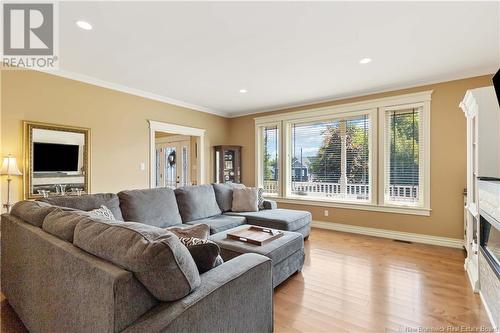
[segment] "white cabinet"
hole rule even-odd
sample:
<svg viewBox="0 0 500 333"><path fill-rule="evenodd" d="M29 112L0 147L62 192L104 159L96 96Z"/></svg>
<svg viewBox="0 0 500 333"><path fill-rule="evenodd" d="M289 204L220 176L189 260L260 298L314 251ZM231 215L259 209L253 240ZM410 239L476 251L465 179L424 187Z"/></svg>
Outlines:
<svg viewBox="0 0 500 333"><path fill-rule="evenodd" d="M467 91L460 105L467 118L467 196L465 208L465 247L467 254L464 266L467 272L473 288L476 293L479 289L478 249L479 239L478 177L487 177L500 178L500 110L493 86Z"/></svg>

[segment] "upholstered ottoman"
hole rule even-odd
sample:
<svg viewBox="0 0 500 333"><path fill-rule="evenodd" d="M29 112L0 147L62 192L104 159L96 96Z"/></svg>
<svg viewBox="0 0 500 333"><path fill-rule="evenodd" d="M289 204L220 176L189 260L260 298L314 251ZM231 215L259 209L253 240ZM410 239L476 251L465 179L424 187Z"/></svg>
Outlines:
<svg viewBox="0 0 500 333"><path fill-rule="evenodd" d="M283 231L284 235L276 239L262 245L256 245L228 238L226 233L237 231L242 229L249 228L249 225L243 225L210 236L209 239L218 244L221 250L221 256L226 261L245 253L256 253L266 256L272 260L273 283L273 287L277 286L297 271L301 271L304 263L304 241L301 233L293 232Z"/></svg>

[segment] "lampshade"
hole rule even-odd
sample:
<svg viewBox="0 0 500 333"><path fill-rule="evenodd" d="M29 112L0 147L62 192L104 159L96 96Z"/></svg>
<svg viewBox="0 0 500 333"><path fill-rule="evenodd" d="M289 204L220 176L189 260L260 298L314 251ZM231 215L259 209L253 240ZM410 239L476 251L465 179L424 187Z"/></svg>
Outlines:
<svg viewBox="0 0 500 333"><path fill-rule="evenodd" d="M10 176L14 175L18 176L23 174L18 169L16 158L10 155L6 157L4 157L2 165L1 172L0 170L1 175L6 175Z"/></svg>

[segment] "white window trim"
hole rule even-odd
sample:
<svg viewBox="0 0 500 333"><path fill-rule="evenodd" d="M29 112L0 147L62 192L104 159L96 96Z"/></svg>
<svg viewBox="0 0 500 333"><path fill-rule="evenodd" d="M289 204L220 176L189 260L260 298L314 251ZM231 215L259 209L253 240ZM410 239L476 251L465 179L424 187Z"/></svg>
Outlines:
<svg viewBox="0 0 500 333"><path fill-rule="evenodd" d="M279 162L280 169L279 178L280 193L276 196L269 196L279 202L295 204L386 212L429 216L431 211L430 204L430 107L432 90L420 92L338 105L253 118L255 122L255 150L256 154L255 163L255 184L262 187L260 166L262 161L260 130L261 126L278 126L280 143ZM291 156L290 151L291 124L295 122L304 122L352 116L369 113L372 121L370 140L370 173L372 188L371 199L370 203L337 201L305 198L288 197L290 187L287 180L291 170L288 162ZM411 107L413 105L423 106L422 119L424 148L423 191L423 206L392 205L384 202L384 157L380 156L379 152L384 153L383 126L385 111L395 108Z"/></svg>
<svg viewBox="0 0 500 333"><path fill-rule="evenodd" d="M255 126L255 138L256 142L255 147L255 184L259 187L263 187L263 171L261 167L263 161L262 158L262 149L263 137L261 129L263 127L267 127L276 126L278 131L278 141L279 145L278 158L278 163L279 167L278 172L278 185L281 193L283 188L282 185L282 180L284 179L282 169L282 154L283 150L282 129L282 124L281 120L276 122L264 122L259 124L259 126ZM269 196L275 198L278 196ZM280 196L280 194L277 195Z"/></svg>
<svg viewBox="0 0 500 333"><path fill-rule="evenodd" d="M379 107L379 125L378 127L380 131L379 146L379 151L383 153L379 159L379 173L378 178L382 180L381 183L383 185L378 188L379 194L378 206L394 206L412 209L422 209L430 208L430 125L430 100L428 101L384 107ZM423 162L424 164L420 170L420 175L423 179L422 183L423 187L423 200L421 205L416 206L412 205L396 204L392 205L389 203L385 202L384 184L389 180L386 179L386 169L385 140L386 112L403 110L412 108L422 108L421 118L422 128L422 137L419 142L423 142Z"/></svg>

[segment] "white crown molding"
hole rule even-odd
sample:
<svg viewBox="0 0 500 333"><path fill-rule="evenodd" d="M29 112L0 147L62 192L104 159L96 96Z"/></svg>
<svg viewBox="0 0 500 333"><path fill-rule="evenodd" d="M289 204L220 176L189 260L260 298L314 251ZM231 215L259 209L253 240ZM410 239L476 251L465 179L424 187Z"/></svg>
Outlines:
<svg viewBox="0 0 500 333"><path fill-rule="evenodd" d="M329 222L318 221L312 221L312 227L337 231L344 232L353 233L372 236L413 242L434 245L456 248L463 248L464 239L459 239L443 237L428 235L404 232L390 230L365 227Z"/></svg>
<svg viewBox="0 0 500 333"><path fill-rule="evenodd" d="M138 89L118 84L88 76L64 70L37 70L39 71L48 74L86 83L105 88L129 94L165 103L190 109L197 111L216 115L224 117L230 117L230 114L209 108L174 99Z"/></svg>
<svg viewBox="0 0 500 333"><path fill-rule="evenodd" d="M261 108L248 111L240 111L228 112L214 109L171 98L142 90L126 86L85 75L65 70L46 70L36 69L39 71L48 74L62 77L130 94L173 105L228 118L234 118L263 113L277 111L284 111L288 109L310 106L317 104L330 103L347 99L354 98L363 97L375 94L393 92L400 90L413 88L463 79L495 73L496 69L490 68L484 68L479 70L463 72L459 74L451 75L443 75L431 80L422 80L404 85L391 85L385 88L377 88L360 91L353 94L349 94L331 97L312 99L301 102L284 104L268 108Z"/></svg>
<svg viewBox="0 0 500 333"><path fill-rule="evenodd" d="M455 75L443 76L430 80L422 80L406 85L392 85L383 89L378 88L365 90L352 94L341 95L336 97L330 97L306 100L302 102L278 105L278 106L270 108L265 108L239 112L233 112L229 114L228 118L234 118L270 112L280 111L284 111L291 109L310 106L315 108L314 105L318 104L331 103L348 99L355 98L365 97L376 94L395 92L402 90L421 87L436 84L471 78L479 76L494 74L498 69L490 68L477 71L471 71Z"/></svg>

